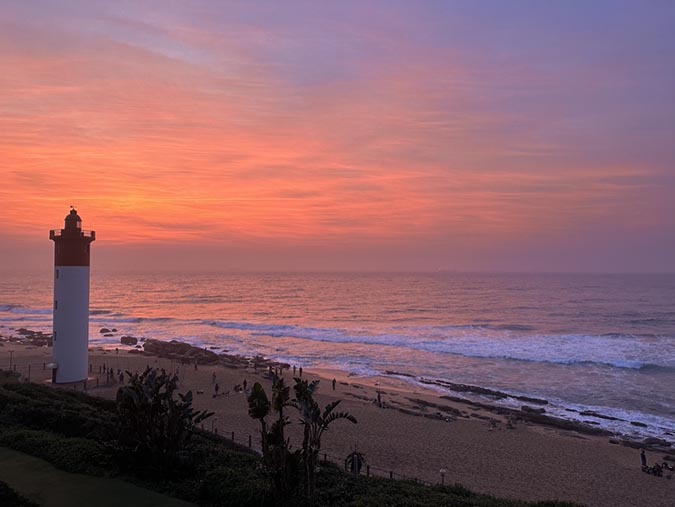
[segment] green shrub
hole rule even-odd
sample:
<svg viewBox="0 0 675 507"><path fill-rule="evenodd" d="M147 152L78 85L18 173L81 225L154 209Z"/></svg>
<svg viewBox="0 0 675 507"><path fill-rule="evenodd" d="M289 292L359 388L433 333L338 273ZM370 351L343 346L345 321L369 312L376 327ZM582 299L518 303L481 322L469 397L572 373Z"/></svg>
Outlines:
<svg viewBox="0 0 675 507"><path fill-rule="evenodd" d="M230 507L262 507L268 505L273 505L267 478L256 472L255 468L248 467L244 468L233 466L220 466L207 472L203 481L198 501L200 505Z"/></svg>
<svg viewBox="0 0 675 507"><path fill-rule="evenodd" d="M0 435L0 445L44 459L58 468L68 472L77 473L84 473L92 475L101 475L111 468L112 463L110 450L94 440L71 437L65 437L45 431L27 430L5 430Z"/></svg>

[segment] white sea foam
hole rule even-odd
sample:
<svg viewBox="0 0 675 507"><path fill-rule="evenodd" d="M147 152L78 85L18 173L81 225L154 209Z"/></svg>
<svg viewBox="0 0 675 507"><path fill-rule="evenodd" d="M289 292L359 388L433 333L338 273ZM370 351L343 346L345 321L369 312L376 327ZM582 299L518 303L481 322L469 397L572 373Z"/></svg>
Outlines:
<svg viewBox="0 0 675 507"><path fill-rule="evenodd" d="M524 335L515 331L490 329L480 326L449 326L426 328L408 328L409 334L398 333L375 334L355 333L340 329L264 324L245 322L214 322L209 324L224 329L246 331L254 336L285 337L335 343L350 343L404 348L439 354L447 354L479 359L515 360L530 362L542 362L560 365L593 365L638 370L648 368L675 369L675 341L668 337L661 338L652 336L646 337L619 334L605 335Z"/></svg>

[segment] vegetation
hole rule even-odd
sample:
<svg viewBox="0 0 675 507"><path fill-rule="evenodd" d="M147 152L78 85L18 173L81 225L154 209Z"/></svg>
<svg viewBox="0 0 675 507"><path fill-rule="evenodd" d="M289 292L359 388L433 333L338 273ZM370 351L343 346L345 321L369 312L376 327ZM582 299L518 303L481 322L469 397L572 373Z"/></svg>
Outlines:
<svg viewBox="0 0 675 507"><path fill-rule="evenodd" d="M141 375L128 373L129 381L127 385L119 388L116 398L119 427L118 444L130 455L150 472L162 476L170 475L175 470L180 451L186 448L196 426L211 416L212 412L194 410L192 406L192 391L185 394L177 393L178 377L148 367Z"/></svg>
<svg viewBox="0 0 675 507"><path fill-rule="evenodd" d="M16 376L0 372L0 446L10 447L44 459L60 469L94 475L110 476L205 506L271 506L280 504L268 471L268 462L246 448L234 444L227 439L190 427L191 437L184 439L175 466L181 471L169 479L148 473L146 464L139 463L119 441L120 414L115 402L103 400L72 391L56 389L17 381ZM458 486L430 487L408 482L366 477L349 474L328 463L318 463L315 473L314 503L318 506L353 507L390 506L515 507L563 507L572 505L564 503L532 503L497 499L476 494ZM262 387L252 389L259 400L254 405L256 420L265 419L267 445L287 450L289 454L297 457L298 470L302 471L301 460L304 449L293 451L282 430L288 422L288 410L294 410L288 387L279 382L266 402ZM300 489L300 481L307 480L284 461L272 461L273 466L299 478L294 490ZM326 413L327 406L315 421L317 430L326 425L336 407ZM12 494L2 490L0 494L0 505L31 505L9 503L2 495ZM308 452L316 448L317 443L310 444L308 439ZM300 498L294 504L301 506L305 502Z"/></svg>
<svg viewBox="0 0 675 507"><path fill-rule="evenodd" d="M324 433L335 420L344 419L356 424L357 420L350 413L334 411L342 400L337 400L328 404L322 412L314 397L319 384L318 380L310 382L296 378L294 387L295 395L294 406L299 410L303 427L302 457L305 470L305 496L311 504L315 496L316 471L321 444L321 440Z"/></svg>
<svg viewBox="0 0 675 507"><path fill-rule="evenodd" d="M295 398L290 400L290 390L283 378L274 376L272 387L272 401L270 402L265 391L260 383L255 383L248 397L249 415L260 422L260 428L263 456L263 464L270 478L277 503L288 503L293 501L299 485L302 482L305 500L312 506L316 495L315 488L317 468L322 436L333 422L340 419L346 419L353 423L358 421L348 412L335 412L340 400L328 404L322 411L314 397L320 381L309 381L296 378L294 388ZM297 409L303 429L302 452L292 451L289 440L285 436L284 428L290 423L285 411L290 407ZM276 413L276 418L269 431L267 419L271 412ZM301 482L299 470L302 466L304 474Z"/></svg>
<svg viewBox="0 0 675 507"><path fill-rule="evenodd" d="M291 451L289 441L285 436L285 427L290 423L285 413L285 409L292 406L290 399L290 388L286 386L283 378L275 377L273 381L272 392L272 401L270 402L265 391L260 383L255 383L248 397L249 409L249 415L260 423L260 430L264 467L271 480L276 502L280 504L288 501L294 497L297 492L299 481L300 456L298 451ZM272 410L277 416L268 431L267 418Z"/></svg>

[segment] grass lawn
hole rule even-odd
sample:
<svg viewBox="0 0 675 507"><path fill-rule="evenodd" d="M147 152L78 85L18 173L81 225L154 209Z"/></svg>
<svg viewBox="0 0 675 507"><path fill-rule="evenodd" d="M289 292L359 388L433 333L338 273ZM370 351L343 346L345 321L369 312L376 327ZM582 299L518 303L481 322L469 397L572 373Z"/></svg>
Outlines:
<svg viewBox="0 0 675 507"><path fill-rule="evenodd" d="M0 479L20 494L42 506L49 507L65 507L95 505L101 507L141 507L145 506L182 507L194 506L194 504L154 492L117 479L69 473L57 469L44 460L0 446Z"/></svg>

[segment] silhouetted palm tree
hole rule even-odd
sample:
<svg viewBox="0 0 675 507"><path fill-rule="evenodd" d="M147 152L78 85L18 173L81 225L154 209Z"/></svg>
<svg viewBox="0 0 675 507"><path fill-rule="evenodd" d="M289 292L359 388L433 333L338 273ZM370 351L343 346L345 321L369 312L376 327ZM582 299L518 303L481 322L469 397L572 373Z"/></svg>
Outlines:
<svg viewBox="0 0 675 507"><path fill-rule="evenodd" d="M303 442L302 451L305 470L305 494L309 502L313 503L315 488L315 472L321 447L321 441L324 433L335 420L344 419L357 424L356 418L347 412L333 412L342 400L334 401L325 406L323 412L314 397L319 385L319 380L309 381L295 378L294 390L295 394L294 404L300 412L300 421L303 426Z"/></svg>

